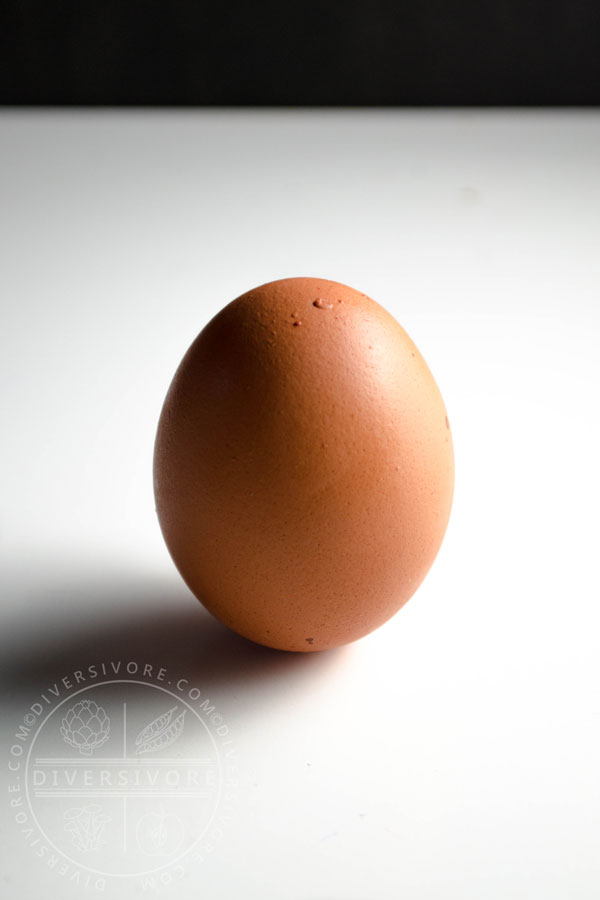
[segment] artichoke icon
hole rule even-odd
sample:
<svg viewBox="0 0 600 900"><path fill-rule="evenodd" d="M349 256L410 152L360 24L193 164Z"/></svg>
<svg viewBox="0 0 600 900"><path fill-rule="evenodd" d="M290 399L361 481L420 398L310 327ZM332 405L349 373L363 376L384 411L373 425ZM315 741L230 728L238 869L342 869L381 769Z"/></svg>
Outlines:
<svg viewBox="0 0 600 900"><path fill-rule="evenodd" d="M85 755L91 755L92 751L103 745L108 738L109 734L110 721L104 709L91 700L82 700L73 706L62 720L61 733L65 741Z"/></svg>

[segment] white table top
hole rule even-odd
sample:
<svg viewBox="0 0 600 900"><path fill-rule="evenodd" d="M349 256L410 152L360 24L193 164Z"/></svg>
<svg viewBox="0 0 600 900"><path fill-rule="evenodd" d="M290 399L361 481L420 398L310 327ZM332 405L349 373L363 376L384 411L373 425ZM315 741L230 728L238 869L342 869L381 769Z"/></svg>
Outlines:
<svg viewBox="0 0 600 900"><path fill-rule="evenodd" d="M148 799L149 831L125 865L116 836L118 797L72 802L109 804L102 840L77 848L58 799L24 794L25 755L10 754L29 709L58 680L92 664L137 661L186 679L216 706L234 742L237 785L229 818L211 846L161 870L180 898L311 900L538 900L591 900L600 894L599 660L600 597L598 571L600 320L600 116L593 112L245 111L4 112L0 117L2 496L0 531L3 581L0 638L4 791L0 883L10 898L79 897L90 869L106 874L104 896L143 897L139 858L160 867L190 816L185 798ZM151 483L152 444L162 400L179 359L200 328L229 300L261 282L293 275L324 276L357 287L390 309L416 342L438 381L452 421L457 471L454 509L444 545L427 579L407 606L379 631L341 650L307 655L283 654L250 644L215 622L185 588L170 561L156 522ZM40 730L41 715L22 744L32 766L60 712ZM131 700L140 723L153 718L158 691L146 683ZM113 724L128 684L102 695ZM52 759L79 753L62 740L57 726ZM40 819L30 832L16 820L20 809ZM62 687L63 712L75 703L74 688ZM195 753L191 725L185 753Z"/></svg>

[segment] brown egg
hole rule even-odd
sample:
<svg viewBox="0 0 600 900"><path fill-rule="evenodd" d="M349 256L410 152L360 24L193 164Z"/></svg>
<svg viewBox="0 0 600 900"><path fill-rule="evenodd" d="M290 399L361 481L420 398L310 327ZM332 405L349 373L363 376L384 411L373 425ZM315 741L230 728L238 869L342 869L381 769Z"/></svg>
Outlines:
<svg viewBox="0 0 600 900"><path fill-rule="evenodd" d="M440 547L451 510L454 474L453 449L445 405L430 370L412 340L388 312L365 294L339 283L317 278L291 278L262 285L231 302L206 325L186 353L169 388L159 422L154 455L154 485L158 516L167 547L185 582L211 613L236 632L256 642L283 650L315 651L355 641L385 623L411 597L427 573Z"/></svg>

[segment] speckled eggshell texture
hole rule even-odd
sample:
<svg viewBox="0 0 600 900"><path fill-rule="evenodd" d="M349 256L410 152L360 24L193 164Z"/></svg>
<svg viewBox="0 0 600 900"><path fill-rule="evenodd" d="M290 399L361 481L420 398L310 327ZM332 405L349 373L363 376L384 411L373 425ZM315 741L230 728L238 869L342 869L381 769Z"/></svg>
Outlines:
<svg viewBox="0 0 600 900"><path fill-rule="evenodd" d="M160 417L154 453L154 485L158 517L167 547L183 579L208 610L233 630L258 643L289 651L316 651L352 642L384 624L413 595L435 559L447 526L453 497L454 465L449 419L437 384L418 349L398 322L374 300L343 284L319 278L290 278L259 286L228 304L206 325L186 353L170 385Z"/></svg>

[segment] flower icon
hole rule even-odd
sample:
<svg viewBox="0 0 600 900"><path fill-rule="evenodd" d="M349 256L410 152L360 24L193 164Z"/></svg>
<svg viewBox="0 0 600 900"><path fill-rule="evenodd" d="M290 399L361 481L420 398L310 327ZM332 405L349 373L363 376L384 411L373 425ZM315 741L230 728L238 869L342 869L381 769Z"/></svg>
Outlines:
<svg viewBox="0 0 600 900"><path fill-rule="evenodd" d="M104 709L91 700L82 700L73 706L62 720L61 733L65 741L85 755L91 755L92 751L103 745L108 738L109 734L110 721Z"/></svg>

